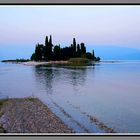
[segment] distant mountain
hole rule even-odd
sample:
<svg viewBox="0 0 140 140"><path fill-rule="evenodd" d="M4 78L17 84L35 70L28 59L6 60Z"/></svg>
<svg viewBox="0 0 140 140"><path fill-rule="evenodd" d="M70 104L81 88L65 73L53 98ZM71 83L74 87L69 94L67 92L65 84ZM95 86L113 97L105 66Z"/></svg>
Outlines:
<svg viewBox="0 0 140 140"><path fill-rule="evenodd" d="M5 45L1 46L0 44L0 60L15 59L19 58L20 60L20 58L29 59L34 49L34 46L32 45L13 45L9 46L11 45L5 46L7 45L3 46Z"/></svg>
<svg viewBox="0 0 140 140"><path fill-rule="evenodd" d="M95 46L94 48L93 46L96 56L98 56L103 60L140 60L140 49L132 48L123 47L109 46Z"/></svg>

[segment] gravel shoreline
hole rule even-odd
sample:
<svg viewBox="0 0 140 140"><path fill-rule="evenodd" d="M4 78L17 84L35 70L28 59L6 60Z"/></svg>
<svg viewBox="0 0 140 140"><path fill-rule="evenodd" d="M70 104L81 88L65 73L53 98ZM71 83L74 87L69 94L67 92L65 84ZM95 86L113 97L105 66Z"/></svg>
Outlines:
<svg viewBox="0 0 140 140"><path fill-rule="evenodd" d="M51 110L38 99L36 98L24 98L20 99L16 98L17 99L13 99L1 100L0 103L0 132L3 133L73 133L75 132L71 129L60 120L56 115L51 112Z"/></svg>

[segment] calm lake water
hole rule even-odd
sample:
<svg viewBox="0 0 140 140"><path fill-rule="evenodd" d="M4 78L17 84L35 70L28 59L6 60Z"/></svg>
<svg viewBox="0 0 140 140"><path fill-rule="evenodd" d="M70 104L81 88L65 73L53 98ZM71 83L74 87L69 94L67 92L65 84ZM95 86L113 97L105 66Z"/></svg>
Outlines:
<svg viewBox="0 0 140 140"><path fill-rule="evenodd" d="M76 132L91 133L102 133L106 132L108 128L110 128L117 132L125 133L138 132L140 133L140 61L130 62L103 63L97 64L93 66L89 66L76 68L72 67L56 67L52 66L48 67L42 66L38 67L32 66L25 66L20 64L0 63L0 98L26 97L33 96L37 97L47 104L51 110L65 122L69 127L73 128Z"/></svg>

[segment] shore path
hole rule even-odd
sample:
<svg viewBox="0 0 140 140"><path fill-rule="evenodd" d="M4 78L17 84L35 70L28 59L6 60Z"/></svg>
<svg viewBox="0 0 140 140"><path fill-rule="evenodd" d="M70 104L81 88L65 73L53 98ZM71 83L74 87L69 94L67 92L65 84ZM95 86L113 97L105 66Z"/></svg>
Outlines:
<svg viewBox="0 0 140 140"><path fill-rule="evenodd" d="M10 99L3 101L0 102L0 128L3 128L6 133L70 133L74 132L72 129L68 128L68 126L63 123L59 118L50 111L50 109L39 100L35 98L24 98L20 99Z"/></svg>

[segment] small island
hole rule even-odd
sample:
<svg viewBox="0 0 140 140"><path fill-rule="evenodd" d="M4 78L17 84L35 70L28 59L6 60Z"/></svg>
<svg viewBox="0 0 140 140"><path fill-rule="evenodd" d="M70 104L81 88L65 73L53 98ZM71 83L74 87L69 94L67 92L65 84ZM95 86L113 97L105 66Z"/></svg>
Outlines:
<svg viewBox="0 0 140 140"><path fill-rule="evenodd" d="M52 38L51 34L49 39L48 36L46 36L45 41L45 46L44 44L40 44L38 43L35 48L35 52L32 54L31 59L33 61L69 61L69 63L75 64L79 64L83 63L86 64L90 62L91 61L100 61L100 57L95 57L94 50L91 52L93 53L89 52L86 51L86 47L84 43L77 44L75 38L73 38L73 43L68 47L61 48L60 44L58 45L53 45Z"/></svg>

